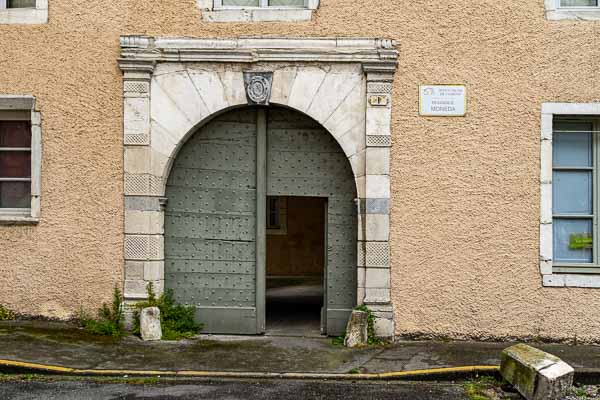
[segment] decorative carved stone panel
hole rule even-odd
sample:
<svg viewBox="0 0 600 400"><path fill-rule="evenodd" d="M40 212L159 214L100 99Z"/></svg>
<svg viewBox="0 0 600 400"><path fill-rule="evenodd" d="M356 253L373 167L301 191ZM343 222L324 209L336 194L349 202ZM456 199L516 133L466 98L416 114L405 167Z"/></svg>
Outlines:
<svg viewBox="0 0 600 400"><path fill-rule="evenodd" d="M268 105L271 97L273 78L273 72L244 72L244 82L246 90L246 95L248 100L248 104L253 105L255 104L260 105Z"/></svg>

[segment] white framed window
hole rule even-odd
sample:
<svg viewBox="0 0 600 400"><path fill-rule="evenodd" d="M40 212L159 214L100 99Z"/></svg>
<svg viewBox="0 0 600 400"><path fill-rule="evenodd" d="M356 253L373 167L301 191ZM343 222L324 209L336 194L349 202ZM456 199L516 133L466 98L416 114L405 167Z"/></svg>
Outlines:
<svg viewBox="0 0 600 400"><path fill-rule="evenodd" d="M600 187L600 103L544 103L542 107L541 160L540 259L540 268L544 286L600 287Z"/></svg>
<svg viewBox="0 0 600 400"><path fill-rule="evenodd" d="M48 0L0 0L0 24L44 24L48 22Z"/></svg>
<svg viewBox="0 0 600 400"><path fill-rule="evenodd" d="M35 99L30 96L14 96L0 95L0 223L38 223L40 210L41 156L41 120L40 113L35 111Z"/></svg>
<svg viewBox="0 0 600 400"><path fill-rule="evenodd" d="M547 19L552 20L570 19L573 20L600 20L600 0L545 0L546 13Z"/></svg>
<svg viewBox="0 0 600 400"><path fill-rule="evenodd" d="M311 20L313 13L319 6L319 0L197 0L199 8L201 8L204 22L273 22L282 21L286 22L303 21Z"/></svg>

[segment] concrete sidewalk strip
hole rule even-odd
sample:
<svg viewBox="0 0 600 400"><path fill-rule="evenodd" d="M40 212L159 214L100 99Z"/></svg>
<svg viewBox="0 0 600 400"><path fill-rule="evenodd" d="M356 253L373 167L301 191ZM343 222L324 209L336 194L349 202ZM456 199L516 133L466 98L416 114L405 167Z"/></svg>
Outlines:
<svg viewBox="0 0 600 400"><path fill-rule="evenodd" d="M51 373L134 375L138 374L188 376L207 376L238 377L247 374L251 377L308 377L348 379L441 379L488 374L498 375L501 351L514 343L489 343L428 341L398 342L387 346L350 349L332 344L331 338L309 337L247 336L224 336L202 335L194 339L175 342L166 341L144 342L133 335L121 339L93 336L74 326L62 323L34 322L0 322L0 359L5 361L0 367L3 371L14 370L23 371L27 370ZM535 345L541 349L557 356L575 368L577 382L600 382L600 346Z"/></svg>

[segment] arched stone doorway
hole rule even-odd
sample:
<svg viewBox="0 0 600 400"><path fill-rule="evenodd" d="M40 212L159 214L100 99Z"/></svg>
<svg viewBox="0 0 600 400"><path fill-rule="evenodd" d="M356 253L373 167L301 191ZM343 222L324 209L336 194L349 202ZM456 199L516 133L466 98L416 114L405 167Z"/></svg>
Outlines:
<svg viewBox="0 0 600 400"><path fill-rule="evenodd" d="M119 65L124 74L124 192L125 214L124 241L125 274L124 291L126 303L146 298L146 284L152 281L159 292L163 289L165 276L165 238L164 221L167 181L178 152L199 129L217 116L232 109L252 105L277 105L298 111L323 126L340 146L351 168L356 195L356 236L355 265L358 275L356 282L356 303L368 305L376 317L376 333L382 337L392 337L394 328L390 289L390 265L389 228L390 195L391 93L398 55L391 40L379 39L345 38L271 38L219 39L159 38L139 36L121 37L121 55ZM266 83L266 91L248 84L247 75Z"/></svg>
<svg viewBox="0 0 600 400"><path fill-rule="evenodd" d="M165 287L173 289L177 301L197 306L197 320L204 322L206 333L263 333L265 329L265 290L277 283L301 281L312 278L322 285L323 307L320 311L322 332L335 336L344 331L350 310L356 305L357 272L356 261L357 221L356 188L350 164L336 140L317 122L294 110L271 106L239 108L219 115L199 129L182 147L175 158L166 186L165 237ZM291 315L303 313L304 309L294 309L292 302L287 312ZM276 204L278 200L285 208L285 212ZM311 306L298 302L297 307ZM317 214L316 223L309 223Z"/></svg>

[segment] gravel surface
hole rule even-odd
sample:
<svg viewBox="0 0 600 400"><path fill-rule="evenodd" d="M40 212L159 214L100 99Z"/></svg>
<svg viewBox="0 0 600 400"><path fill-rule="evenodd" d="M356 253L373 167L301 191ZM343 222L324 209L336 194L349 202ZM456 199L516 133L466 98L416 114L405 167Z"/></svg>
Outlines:
<svg viewBox="0 0 600 400"><path fill-rule="evenodd" d="M564 400L585 400L596 399L600 400L600 385L583 385L579 386L575 385L571 390L569 395Z"/></svg>

